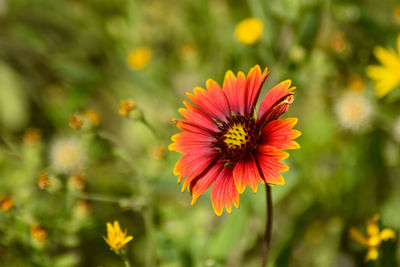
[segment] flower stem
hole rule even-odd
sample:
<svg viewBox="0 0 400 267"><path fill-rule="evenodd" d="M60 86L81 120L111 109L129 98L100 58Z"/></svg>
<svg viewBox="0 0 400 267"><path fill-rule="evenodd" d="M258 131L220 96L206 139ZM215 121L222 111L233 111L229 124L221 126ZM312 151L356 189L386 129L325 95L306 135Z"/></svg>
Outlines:
<svg viewBox="0 0 400 267"><path fill-rule="evenodd" d="M126 254L126 252L121 253L119 254L121 257L124 263L125 267L131 267L130 261L129 260Z"/></svg>
<svg viewBox="0 0 400 267"><path fill-rule="evenodd" d="M265 267L268 258L268 254L270 247L271 236L272 230L273 210L272 200L271 187L267 184L269 183L265 183L266 187L266 209L267 207L266 216L266 225L264 238L262 256L262 262L261 267Z"/></svg>

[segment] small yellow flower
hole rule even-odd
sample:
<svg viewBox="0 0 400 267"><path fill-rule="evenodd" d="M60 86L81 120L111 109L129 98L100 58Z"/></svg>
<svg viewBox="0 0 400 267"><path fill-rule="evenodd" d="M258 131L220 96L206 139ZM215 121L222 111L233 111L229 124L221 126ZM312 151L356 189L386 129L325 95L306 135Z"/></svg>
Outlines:
<svg viewBox="0 0 400 267"><path fill-rule="evenodd" d="M72 186L76 189L82 191L85 187L85 176L84 172L79 172L70 176L70 181Z"/></svg>
<svg viewBox="0 0 400 267"><path fill-rule="evenodd" d="M6 212L12 208L15 204L15 203L12 197L8 195L4 195L0 196L0 207L3 212Z"/></svg>
<svg viewBox="0 0 400 267"><path fill-rule="evenodd" d="M346 47L346 38L344 32L340 31L336 31L332 36L331 42L331 46L334 52L339 53L345 51Z"/></svg>
<svg viewBox="0 0 400 267"><path fill-rule="evenodd" d="M236 26L235 31L235 35L238 40L243 43L249 45L251 45L255 43L261 38L263 30L263 24L261 20L257 18L246 18L238 23Z"/></svg>
<svg viewBox="0 0 400 267"><path fill-rule="evenodd" d="M42 190L49 186L50 184L50 180L47 172L42 172L41 174L40 172L38 179L37 184L38 182L38 187Z"/></svg>
<svg viewBox="0 0 400 267"><path fill-rule="evenodd" d="M363 78L360 75L356 74L352 74L349 76L348 83L348 87L356 92L361 92L365 90L365 82Z"/></svg>
<svg viewBox="0 0 400 267"><path fill-rule="evenodd" d="M181 45L179 49L179 55L183 60L187 60L191 59L195 57L197 53L197 49L195 45L191 43L185 43Z"/></svg>
<svg viewBox="0 0 400 267"><path fill-rule="evenodd" d="M83 123L83 121L81 115L77 113L76 113L72 115L69 120L69 126L73 129L80 129Z"/></svg>
<svg viewBox="0 0 400 267"><path fill-rule="evenodd" d="M127 243L133 239L133 237L131 236L125 236L127 235L127 231L126 229L123 233L122 231L118 222L119 221L114 221L114 222L113 226L111 223L107 223L107 238L103 236L103 237L108 245L109 245L111 250L121 250Z"/></svg>
<svg viewBox="0 0 400 267"><path fill-rule="evenodd" d="M393 11L393 13L395 17L395 19L400 20L400 4L396 5Z"/></svg>
<svg viewBox="0 0 400 267"><path fill-rule="evenodd" d="M95 110L91 109L86 109L83 114L94 126L98 126L100 123L100 117L98 113Z"/></svg>
<svg viewBox="0 0 400 267"><path fill-rule="evenodd" d="M166 151L165 146L163 144L159 144L155 146L150 150L150 154L153 159L157 161L159 161L165 157Z"/></svg>
<svg viewBox="0 0 400 267"><path fill-rule="evenodd" d="M380 232L378 223L379 219L379 216L380 215L376 214L367 221L367 225L366 230L367 236L365 236L357 229L352 227L349 232L352 239L368 249L368 252L365 259L366 261L375 260L378 258L379 254L378 249L382 241L386 241L390 239L393 240L396 236L394 231L388 228L386 228L381 231Z"/></svg>
<svg viewBox="0 0 400 267"><path fill-rule="evenodd" d="M372 65L367 67L366 72L369 77L373 80L376 90L376 94L380 99L390 92L396 87L400 85L400 35L398 35L397 40L397 53L391 48L384 48L379 46L374 49L374 54L378 60L383 65Z"/></svg>
<svg viewBox="0 0 400 267"><path fill-rule="evenodd" d="M46 241L47 235L47 230L43 227L38 224L37 224L30 226L30 232L32 237L38 241L44 243Z"/></svg>
<svg viewBox="0 0 400 267"><path fill-rule="evenodd" d="M40 142L42 135L41 130L36 128L29 128L25 131L24 135L24 139L25 143L31 146L35 146L36 144Z"/></svg>
<svg viewBox="0 0 400 267"><path fill-rule="evenodd" d="M129 116L130 111L134 110L136 106L134 102L130 100L121 100L119 104L120 104L119 114L122 116Z"/></svg>
<svg viewBox="0 0 400 267"><path fill-rule="evenodd" d="M142 46L138 48L129 53L128 57L127 58L128 65L134 70L138 70L142 69L148 65L152 57L152 51L150 47L146 46Z"/></svg>

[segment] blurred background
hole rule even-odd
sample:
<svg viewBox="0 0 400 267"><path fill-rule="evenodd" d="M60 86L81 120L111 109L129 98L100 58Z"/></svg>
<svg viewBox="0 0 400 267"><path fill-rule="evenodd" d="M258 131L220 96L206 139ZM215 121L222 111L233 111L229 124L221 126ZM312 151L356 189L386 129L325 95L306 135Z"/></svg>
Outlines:
<svg viewBox="0 0 400 267"><path fill-rule="evenodd" d="M240 199L240 208L219 217L214 214L207 191L192 208L190 193L182 193L172 169L180 155L167 149L171 135L179 131L170 120L180 116L177 111L188 92L212 78L221 84L226 70L246 72L256 64L271 70L260 97L281 80L290 79L297 88L295 101L287 115L300 118L296 128L303 133L298 139L302 149L292 151L287 163L292 169L284 174L286 185L272 188L275 215L269 266L398 266L400 262L400 247L398 239L380 244L378 260L365 262L366 248L350 238L349 229L354 227L366 235L365 224L372 215L380 214L380 228L391 228L398 234L400 226L400 65L400 38L400 2L396 0L333 1L311 0L212 0L141 1L117 0L0 0L0 266L123 266L123 262L104 241L107 222L118 221L134 239L126 245L127 255L133 266L259 266L265 220L264 187L255 195L248 188ZM383 64L390 69L394 83L382 93L379 85L366 75L368 66ZM377 46L385 47L392 58L377 61Z"/></svg>

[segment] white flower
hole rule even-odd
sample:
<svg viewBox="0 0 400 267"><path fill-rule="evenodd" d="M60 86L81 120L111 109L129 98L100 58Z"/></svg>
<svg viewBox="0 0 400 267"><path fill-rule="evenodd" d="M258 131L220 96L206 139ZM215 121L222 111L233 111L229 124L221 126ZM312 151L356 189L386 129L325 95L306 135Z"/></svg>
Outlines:
<svg viewBox="0 0 400 267"><path fill-rule="evenodd" d="M55 141L52 145L50 151L50 157L51 163L55 170L62 173L67 173L78 170L82 169L85 165L86 161L86 151L84 145L78 139L74 138L60 138Z"/></svg>
<svg viewBox="0 0 400 267"><path fill-rule="evenodd" d="M341 126L346 129L355 132L361 132L367 130L371 125L374 115L374 108L372 104L364 95L354 92L346 92L338 101L335 108L338 120Z"/></svg>

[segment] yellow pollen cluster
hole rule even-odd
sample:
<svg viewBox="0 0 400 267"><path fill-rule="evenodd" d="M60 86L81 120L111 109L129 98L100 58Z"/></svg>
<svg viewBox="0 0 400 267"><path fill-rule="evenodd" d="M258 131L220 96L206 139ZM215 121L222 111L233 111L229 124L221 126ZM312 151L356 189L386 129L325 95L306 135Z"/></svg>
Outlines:
<svg viewBox="0 0 400 267"><path fill-rule="evenodd" d="M243 126L241 124L237 124L235 123L230 127L224 135L225 138L224 141L228 146L230 148L239 147L242 145L246 144L249 139L249 137Z"/></svg>

